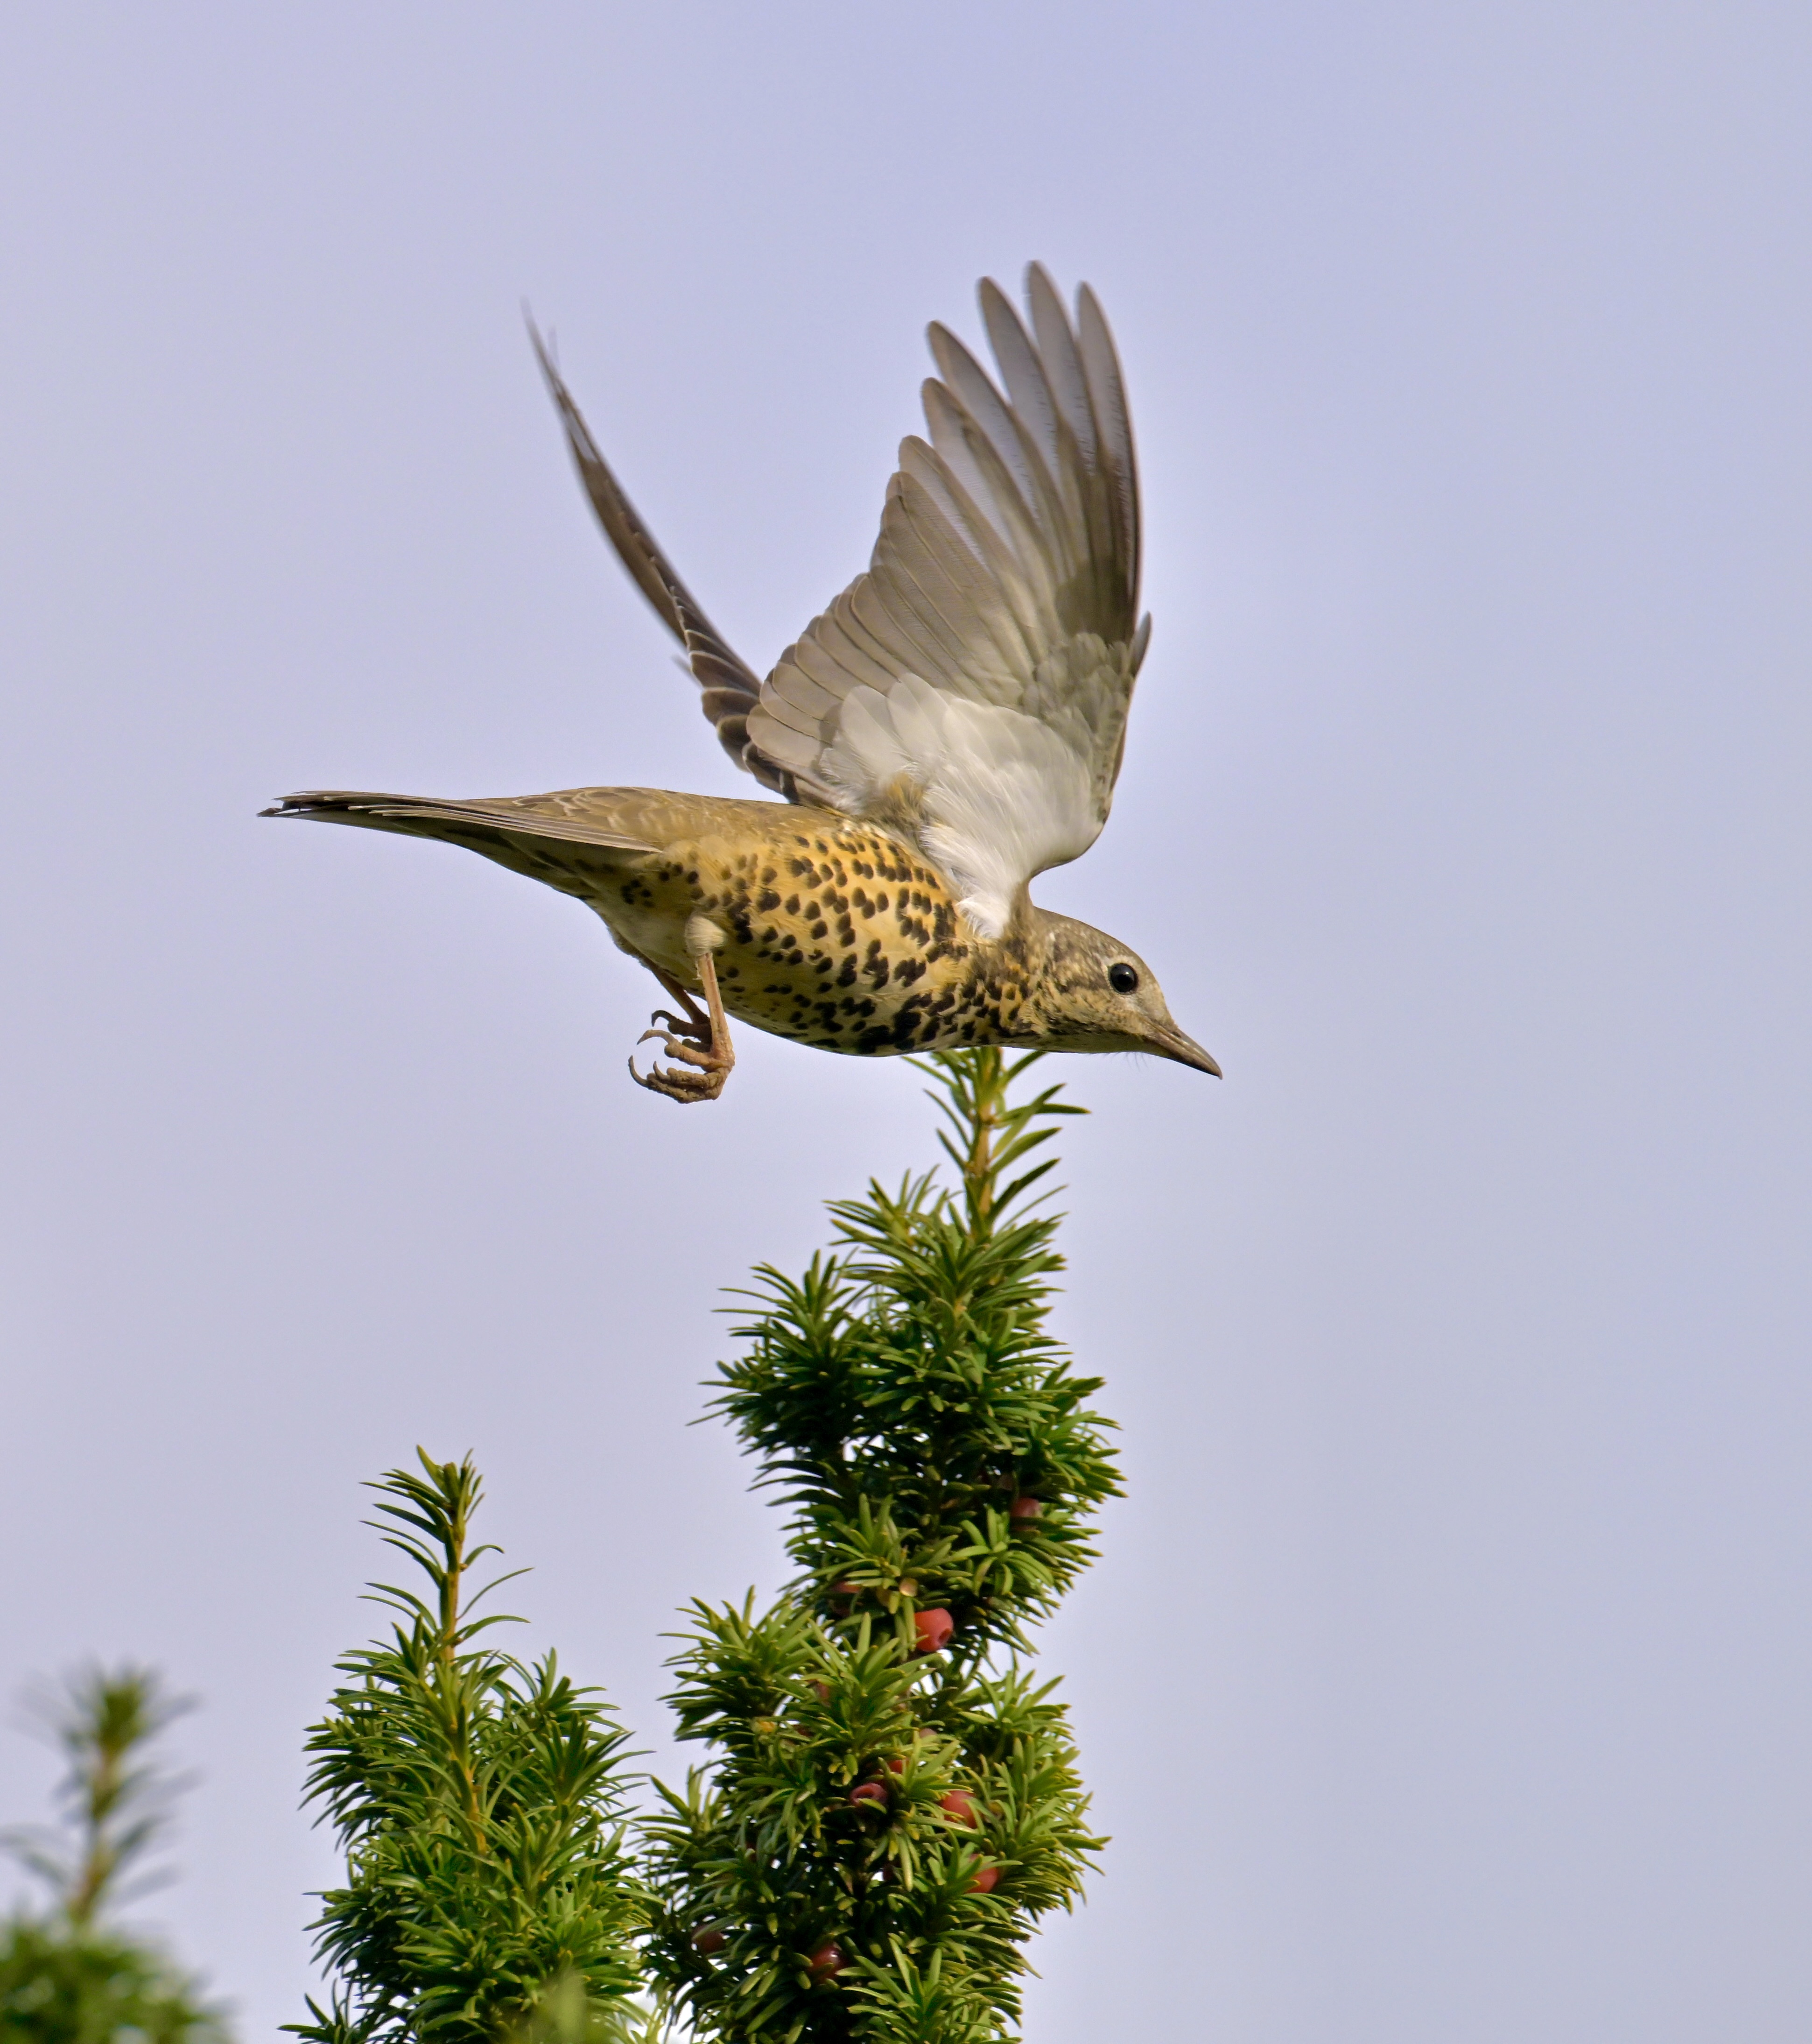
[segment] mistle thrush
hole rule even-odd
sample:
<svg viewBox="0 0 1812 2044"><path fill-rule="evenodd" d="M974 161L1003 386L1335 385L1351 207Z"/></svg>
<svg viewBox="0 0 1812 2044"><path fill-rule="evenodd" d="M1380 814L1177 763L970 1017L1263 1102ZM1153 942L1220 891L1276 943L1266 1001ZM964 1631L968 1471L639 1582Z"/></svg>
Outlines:
<svg viewBox="0 0 1812 2044"><path fill-rule="evenodd" d="M344 791L296 793L266 812L446 840L574 896L600 914L620 947L647 966L676 1006L651 1018L672 1064L632 1076L679 1102L716 1098L734 1061L727 1016L817 1049L872 1056L987 1043L1084 1052L1147 1051L1211 1074L1219 1067L1173 1022L1151 970L1120 939L1032 905L1029 879L1087 851L1107 818L1150 620L1138 618L1139 534L1135 458L1121 374L1108 327L1092 291L1080 290L1073 324L1043 269L1028 271L1029 329L993 282L980 285L981 309L1004 390L942 325L929 328L939 376L923 386L930 438L904 441L870 565L761 678L729 648L647 534L536 336L536 347L591 504L628 572L683 645L708 718L735 762L781 800L739 800L612 786L470 801Z"/></svg>

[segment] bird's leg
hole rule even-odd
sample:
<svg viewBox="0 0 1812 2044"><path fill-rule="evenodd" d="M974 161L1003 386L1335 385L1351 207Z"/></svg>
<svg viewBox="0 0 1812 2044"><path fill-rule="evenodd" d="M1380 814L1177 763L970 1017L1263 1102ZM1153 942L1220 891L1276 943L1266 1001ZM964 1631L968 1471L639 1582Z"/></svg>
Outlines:
<svg viewBox="0 0 1812 2044"><path fill-rule="evenodd" d="M638 1041L660 1040L667 1056L681 1062L665 1067L654 1066L646 1075L636 1070L632 1056L629 1072L639 1085L684 1104L718 1098L735 1061L711 951L703 948L697 955L697 968L706 999L706 1011L701 1012L689 991L665 971L650 965L659 982L685 1011L684 1016L658 1009L651 1017L653 1026Z"/></svg>

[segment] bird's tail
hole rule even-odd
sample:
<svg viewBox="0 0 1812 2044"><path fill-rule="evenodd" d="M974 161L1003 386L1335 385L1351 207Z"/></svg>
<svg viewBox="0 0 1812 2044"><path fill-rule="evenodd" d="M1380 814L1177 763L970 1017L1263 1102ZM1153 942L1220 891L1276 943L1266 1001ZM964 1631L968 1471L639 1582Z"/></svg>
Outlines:
<svg viewBox="0 0 1812 2044"><path fill-rule="evenodd" d="M555 797L462 801L367 791L316 790L287 795L259 813L262 816L325 821L446 841L473 851L517 872L572 893L585 896L596 880L620 866L624 855L639 855L652 848L645 843L564 811Z"/></svg>

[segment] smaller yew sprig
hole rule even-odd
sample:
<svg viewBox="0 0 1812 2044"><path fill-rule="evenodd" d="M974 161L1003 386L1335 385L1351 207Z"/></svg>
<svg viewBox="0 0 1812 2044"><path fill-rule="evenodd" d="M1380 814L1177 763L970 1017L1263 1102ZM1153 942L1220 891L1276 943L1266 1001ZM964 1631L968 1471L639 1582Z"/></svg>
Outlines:
<svg viewBox="0 0 1812 2044"><path fill-rule="evenodd" d="M626 2036L638 2016L624 2000L637 1980L632 1945L643 1904L623 1849L621 1759L627 1736L594 1692L574 1686L551 1655L530 1665L502 1653L485 1637L493 1627L521 1621L476 1608L507 1576L474 1588L472 1571L495 1547L473 1544L470 1529L483 1493L472 1462L438 1462L420 1453L420 1471L393 1470L378 1485L383 1538L426 1577L427 1595L411 1587L374 1584L374 1599L397 1615L390 1635L337 1664L347 1678L309 1735L309 1792L347 1851L346 1883L323 1894L317 1949L336 1981L330 2004L290 2029L317 2044L495 2044L505 2031L598 2042Z"/></svg>

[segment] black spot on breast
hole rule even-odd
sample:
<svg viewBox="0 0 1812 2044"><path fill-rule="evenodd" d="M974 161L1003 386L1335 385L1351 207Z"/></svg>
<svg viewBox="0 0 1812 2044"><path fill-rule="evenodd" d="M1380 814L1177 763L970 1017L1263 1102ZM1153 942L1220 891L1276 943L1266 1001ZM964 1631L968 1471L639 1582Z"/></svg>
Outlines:
<svg viewBox="0 0 1812 2044"><path fill-rule="evenodd" d="M781 899L778 894L770 889L765 889L757 898L755 906L758 910L763 912L770 912L779 906Z"/></svg>

